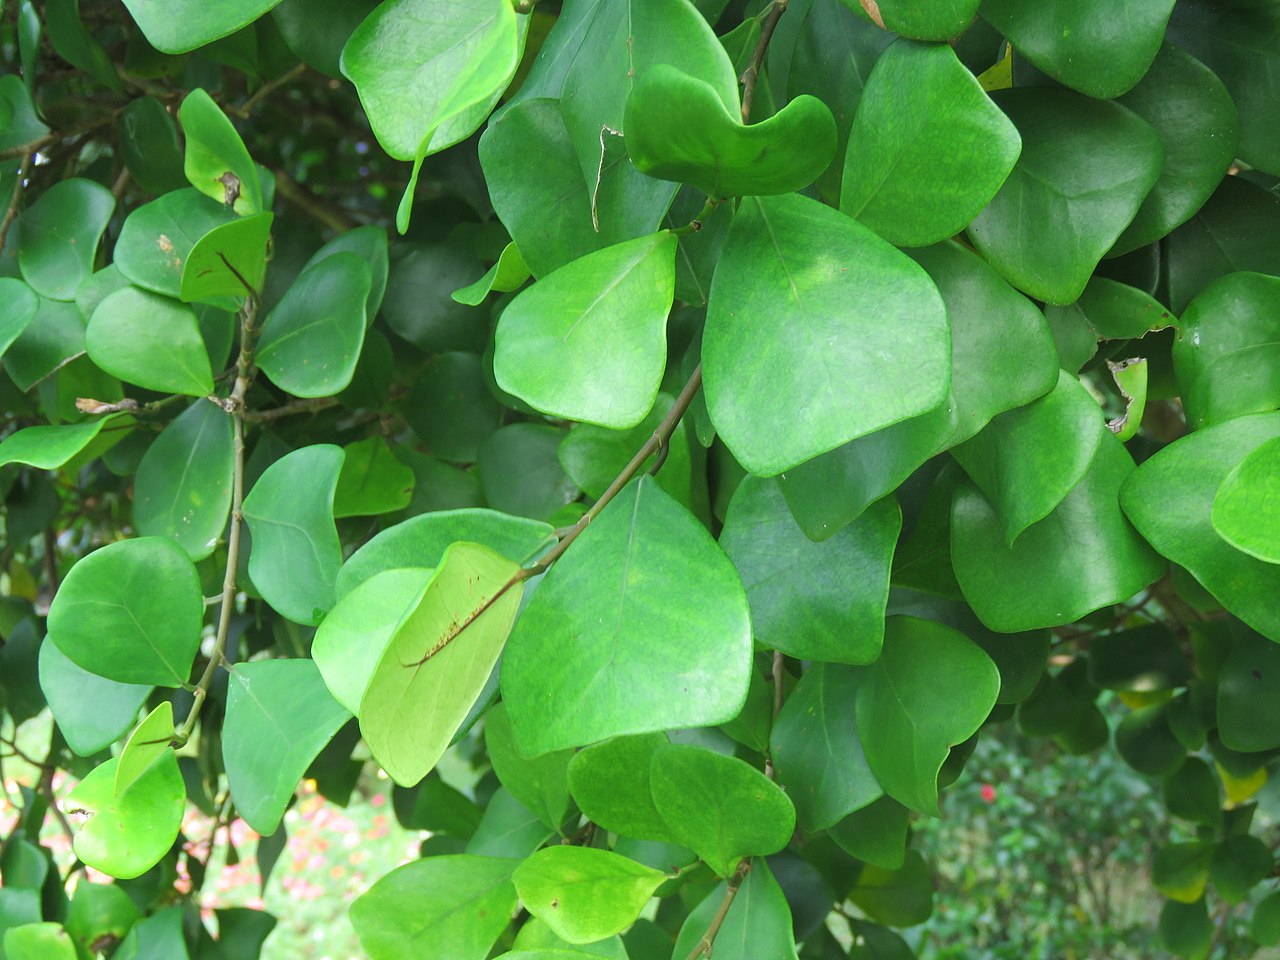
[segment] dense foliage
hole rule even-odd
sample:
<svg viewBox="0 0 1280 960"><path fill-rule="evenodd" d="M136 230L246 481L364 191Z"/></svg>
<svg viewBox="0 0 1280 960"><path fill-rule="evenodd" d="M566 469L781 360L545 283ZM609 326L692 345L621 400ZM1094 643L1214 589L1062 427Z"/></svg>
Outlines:
<svg viewBox="0 0 1280 960"><path fill-rule="evenodd" d="M1280 942L1280 899L1250 801L1280 757L1280 35L1276 0L232 0L19 0L5 28L0 108L0 338L4 751L47 705L57 727L0 853L0 958L257 958L274 919L261 911L222 910L208 930L196 908L206 865L181 836L189 806L257 830L264 875L284 843L282 817L304 777L339 804L374 764L394 780L397 816L429 836L417 860L386 874L350 906L350 920L372 960L911 958L904 930L931 916L935 885L912 826L940 814L985 725L1006 723L1070 756L1112 750L1158 789L1179 829L1149 849L1163 948L1183 958L1255 949L1227 933L1246 914L1255 946ZM85 864L117 882L68 884L40 837L57 769L80 781L53 812ZM1113 847L1070 860L1110 872ZM1125 704L1118 724L1098 707L1103 690ZM960 925L946 955L970 957Z"/></svg>

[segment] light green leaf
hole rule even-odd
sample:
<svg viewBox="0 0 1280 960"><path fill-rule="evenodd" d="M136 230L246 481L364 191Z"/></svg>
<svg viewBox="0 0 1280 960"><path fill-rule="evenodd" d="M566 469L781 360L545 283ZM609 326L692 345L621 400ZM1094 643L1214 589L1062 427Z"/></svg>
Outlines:
<svg viewBox="0 0 1280 960"><path fill-rule="evenodd" d="M652 407L666 366L666 322L674 294L676 237L667 231L592 253L547 275L517 297L504 309L497 326L494 371L499 386L541 411L557 417L595 423L615 429L627 429L640 422Z"/></svg>
<svg viewBox="0 0 1280 960"><path fill-rule="evenodd" d="M792 916L784 893L763 859L752 861L751 868L733 900L715 937L715 957L719 960L759 960L764 957L779 960L796 960ZM692 910L681 929L671 956L682 959L690 956L699 942L707 933L725 897L726 885L723 881L713 889L699 905Z"/></svg>
<svg viewBox="0 0 1280 960"><path fill-rule="evenodd" d="M979 214L1009 176L1020 153L1022 139L1008 118L997 108L949 46L899 40L881 55L867 80L850 133L840 196L840 209L899 246L920 246L944 240L960 232Z"/></svg>
<svg viewBox="0 0 1280 960"><path fill-rule="evenodd" d="M480 823L466 846L466 853L478 855L524 859L556 833L538 815L524 806L505 788L500 786L489 800Z"/></svg>
<svg viewBox="0 0 1280 960"><path fill-rule="evenodd" d="M502 666L502 689L518 744L532 756L613 736L723 723L737 715L746 696L751 656L750 625L745 595L731 564L698 521L660 489L652 478L644 477L618 494L548 573L517 622ZM687 643L690 636L702 638L695 647Z"/></svg>
<svg viewBox="0 0 1280 960"><path fill-rule="evenodd" d="M513 943L513 952L502 956L507 960L511 958L529 960L581 960L585 957L602 957L608 960L628 960L628 953L621 937L617 935L577 947L557 935L548 924L536 917L532 917L520 929Z"/></svg>
<svg viewBox="0 0 1280 960"><path fill-rule="evenodd" d="M71 815L83 811L88 817L74 834L75 854L88 865L118 879L131 879L149 870L167 853L179 834L186 798L186 791L176 756L168 749L120 797L113 794L118 758L109 759L97 767L76 786L61 803Z"/></svg>
<svg viewBox="0 0 1280 960"><path fill-rule="evenodd" d="M180 283L180 298L185 301L210 301L222 297L243 298L261 293L266 273L268 246L274 216L269 210L217 226L200 238L192 248L183 267Z"/></svg>
<svg viewBox="0 0 1280 960"><path fill-rule="evenodd" d="M126 0L126 6L151 45L166 53L173 54L185 53L233 33L250 24L271 9L280 0L220 0L215 5L199 0Z"/></svg>
<svg viewBox="0 0 1280 960"><path fill-rule="evenodd" d="M651 762L654 752L669 740L662 732L641 735L617 737L585 748L575 753L568 767L568 781L575 802L587 818L605 830L641 840L675 841L676 837L656 809L650 789Z"/></svg>
<svg viewBox="0 0 1280 960"><path fill-rule="evenodd" d="M432 576L433 570L421 568L395 568L381 571L358 583L348 591L339 590L339 601L320 624L313 641L312 655L330 692L350 713L356 714L371 677L401 620L415 602Z"/></svg>
<svg viewBox="0 0 1280 960"><path fill-rule="evenodd" d="M55 182L21 215L18 260L24 279L38 294L55 300L70 301L79 283L92 272L98 244L115 208L115 199L110 190L91 180L72 178Z"/></svg>
<svg viewBox="0 0 1280 960"><path fill-rule="evenodd" d="M797 658L856 664L870 663L879 656L893 553L901 526L901 512L891 496L869 509L859 519L820 543L810 540L796 523L777 482L748 477L739 485L729 505L719 542L735 565L747 592L755 641Z"/></svg>
<svg viewBox="0 0 1280 960"><path fill-rule="evenodd" d="M216 227L233 221L237 218L231 209L203 195L194 188L173 191L131 212L124 222L114 250L114 264L131 282L144 289L175 298L179 297L185 264L193 248L200 239Z"/></svg>
<svg viewBox="0 0 1280 960"><path fill-rule="evenodd" d="M951 534L953 566L964 596L985 625L996 631L1013 632L1070 623L1103 606L1124 601L1160 577L1166 564L1134 531L1120 510L1119 491L1135 467L1129 453L1111 433L1098 425L1102 440L1083 478L1048 516L1027 528L1012 546L1007 545L1004 525L995 509L976 487L964 483L957 489L952 508Z"/></svg>
<svg viewBox="0 0 1280 960"><path fill-rule="evenodd" d="M28 427L12 433L0 443L0 465L15 463L25 464L44 470L55 470L69 462L89 446L109 424L120 430L133 422L126 414L113 414L76 424Z"/></svg>
<svg viewBox="0 0 1280 960"><path fill-rule="evenodd" d="M277 386L299 397L320 397L334 395L349 385L358 363L366 327L365 310L372 280L367 260L357 254L342 252L323 259L302 273L267 317L257 351L258 365Z"/></svg>
<svg viewBox="0 0 1280 960"><path fill-rule="evenodd" d="M125 684L98 676L80 667L68 658L54 642L40 644L39 659L39 674L40 686L59 729L72 750L80 756L92 756L114 743L132 727L139 710L153 689L150 685Z"/></svg>
<svg viewBox="0 0 1280 960"><path fill-rule="evenodd" d="M406 507L411 501L415 480L414 472L397 459L383 438L375 436L349 445L345 448L345 458L334 495L334 517L369 516L395 512Z"/></svg>
<svg viewBox="0 0 1280 960"><path fill-rule="evenodd" d="M200 396L212 394L213 382L209 359L194 311L186 305L135 287L126 287L106 296L94 311L86 330L86 349L95 364L115 376L150 390Z"/></svg>
<svg viewBox="0 0 1280 960"><path fill-rule="evenodd" d="M174 687L185 685L199 644L204 607L197 571L184 551L171 541L153 536L114 542L91 553L73 566L55 596L49 612L48 636L70 660L84 669L117 682Z"/></svg>
<svg viewBox="0 0 1280 960"><path fill-rule="evenodd" d="M237 664L230 669L225 722L222 733L222 754L231 793L239 814L259 835L268 836L275 832L299 781L320 752L351 714L329 695L316 664L308 659L278 659Z"/></svg>
<svg viewBox="0 0 1280 960"><path fill-rule="evenodd" d="M465 855L448 855L416 860L388 873L350 905L351 922L368 954L381 960L416 960L421 957L423 943L430 942L436 960L482 960L507 925L519 902L510 876L519 862L510 859Z"/></svg>
<svg viewBox="0 0 1280 960"><path fill-rule="evenodd" d="M568 765L573 756L573 751L558 751L531 758L520 753L514 741L505 705L498 703L485 713L485 743L494 772L501 783L525 806L534 812L553 830L559 830L564 822L569 805Z"/></svg>
<svg viewBox="0 0 1280 960"><path fill-rule="evenodd" d="M1161 45L1175 0L1043 0L1030 4L1009 0L983 0L981 13L1016 49L1039 69L1069 87L1101 100L1117 97L1134 87L1148 71ZM1117 18L1111 22L1124 24L1124 30L1109 30L1102 25L1110 18Z"/></svg>
<svg viewBox="0 0 1280 960"><path fill-rule="evenodd" d="M26 284L15 278L3 276L0 280L0 358L12 343L20 336L35 317L41 302L39 296Z"/></svg>
<svg viewBox="0 0 1280 960"><path fill-rule="evenodd" d="M1276 489L1280 481L1280 439L1265 442L1234 466L1215 493L1211 514L1214 530L1231 545L1251 556L1272 564L1280 563L1280 492Z"/></svg>
<svg viewBox="0 0 1280 960"><path fill-rule="evenodd" d="M415 604L399 623L367 686L359 710L361 732L375 757L395 782L408 787L422 779L436 764L483 689L515 619L522 590L519 582L512 582L520 567L480 544L462 542L449 546Z"/></svg>
<svg viewBox="0 0 1280 960"><path fill-rule="evenodd" d="M234 458L231 416L213 403L201 398L172 421L150 445L138 465L134 481L133 521L141 535L171 537L197 562L211 555L225 528L231 504Z"/></svg>
<svg viewBox="0 0 1280 960"><path fill-rule="evenodd" d="M452 299L463 304L474 306L483 302L490 292L510 292L518 289L530 278L530 271L513 240L504 247L497 262L478 280L473 283L454 291L451 295Z"/></svg>
<svg viewBox="0 0 1280 960"><path fill-rule="evenodd" d="M856 707L858 732L869 766L886 793L906 806L930 816L937 816L938 775L952 746L962 743L978 729L995 704L1001 681L994 663L974 642L947 626L911 617L893 617L887 621L884 648L879 661L866 669L858 685Z"/></svg>
<svg viewBox="0 0 1280 960"><path fill-rule="evenodd" d="M738 461L752 473L773 476L857 437L935 408L946 396L949 385L950 344L945 309L936 289L922 269L867 229L815 201L799 196L746 199L737 214L713 281L702 350L707 404L713 424Z"/></svg>
<svg viewBox="0 0 1280 960"><path fill-rule="evenodd" d="M667 878L664 874L609 851L569 845L560 845L539 850L518 866L512 877L522 903L530 913L544 921L556 935L571 943L591 943L617 934L631 925L658 886Z"/></svg>
<svg viewBox="0 0 1280 960"><path fill-rule="evenodd" d="M12 927L3 932L3 955L9 960L77 960L74 942L58 922L41 922Z"/></svg>
<svg viewBox="0 0 1280 960"><path fill-rule="evenodd" d="M862 672L849 667L817 661L809 668L787 698L771 730L770 747L779 779L794 804L801 828L809 833L830 827L845 816L875 801L884 792L868 765L856 727L855 707Z"/></svg>
<svg viewBox="0 0 1280 960"><path fill-rule="evenodd" d="M1280 436L1280 414L1260 414L1233 419L1195 432L1164 447L1134 472L1121 490L1121 502L1126 515L1153 546L1174 563L1184 568L1225 607L1253 628L1274 640L1280 640L1280 613L1274 601L1280 590L1280 567L1249 556L1216 535L1211 522L1214 497L1227 476L1248 454Z"/></svg>
<svg viewBox="0 0 1280 960"><path fill-rule="evenodd" d="M335 582L343 557L333 517L333 497L344 457L341 448L328 444L304 447L281 458L266 469L244 501L243 512L253 537L247 572L265 600L282 615L298 623L317 625L336 601Z"/></svg>
<svg viewBox="0 0 1280 960"><path fill-rule="evenodd" d="M118 757L113 795L118 799L162 756L171 750L175 731L171 701L165 699L143 719L130 735Z"/></svg>
<svg viewBox="0 0 1280 960"><path fill-rule="evenodd" d="M1162 304L1143 290L1099 276L1090 279L1077 301L1069 305L1047 305L1045 312L1052 326L1072 325L1082 331L1080 335L1091 355L1097 340L1139 339L1150 331L1163 329L1175 325L1178 321ZM1063 350L1062 367L1068 367L1069 359Z"/></svg>
<svg viewBox="0 0 1280 960"><path fill-rule="evenodd" d="M177 114L185 137L184 171L188 180L196 190L242 215L255 213L263 209L263 198L256 167L238 133L223 111L202 88L197 88L186 96Z"/></svg>
<svg viewBox="0 0 1280 960"><path fill-rule="evenodd" d="M1031 296L1052 303L1071 303L1079 297L1098 263L1128 226L1160 174L1165 148L1154 129L1134 113L1114 103L1089 99L1065 90L1035 87L1000 91L994 99L1016 125L1024 146L1017 164L999 192L968 229L975 248L1013 284Z"/></svg>
<svg viewBox="0 0 1280 960"><path fill-rule="evenodd" d="M651 789L655 807L678 842L694 851L717 875L728 878L744 857L770 855L786 847L795 828L795 808L787 795L765 775L742 760L693 745L660 744L651 759Z"/></svg>
<svg viewBox="0 0 1280 960"><path fill-rule="evenodd" d="M530 561L555 543L554 531L550 524L477 507L428 513L416 516L381 531L354 553L343 566L337 578L337 592L341 597L378 573L392 569L418 566L437 567L450 544L460 541L479 543L519 563Z"/></svg>

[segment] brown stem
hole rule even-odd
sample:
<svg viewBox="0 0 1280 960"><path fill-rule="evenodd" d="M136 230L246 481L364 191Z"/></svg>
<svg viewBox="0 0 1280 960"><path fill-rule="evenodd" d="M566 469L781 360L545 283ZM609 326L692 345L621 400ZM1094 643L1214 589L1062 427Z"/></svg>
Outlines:
<svg viewBox="0 0 1280 960"><path fill-rule="evenodd" d="M22 158L11 198L3 219L0 223L0 252L4 248L10 228L17 216L26 181L30 174L34 155L34 151L27 151L22 154Z"/></svg>
<svg viewBox="0 0 1280 960"><path fill-rule="evenodd" d="M769 45L771 41L779 20L788 7L789 0L774 0L761 29L761 34L748 66L739 79L743 86L741 115L744 124L748 123L760 70Z"/></svg>
<svg viewBox="0 0 1280 960"><path fill-rule="evenodd" d="M236 115L242 118L248 118L254 107L263 99L279 88L291 82L304 74L308 68L305 63L300 62L294 67L273 81L264 84L241 105L231 108Z"/></svg>
<svg viewBox="0 0 1280 960"><path fill-rule="evenodd" d="M339 405L335 396L294 400L275 408L253 411L245 411L244 418L246 422L259 423L266 423L297 414L319 412Z"/></svg>
<svg viewBox="0 0 1280 960"><path fill-rule="evenodd" d="M358 225L347 213L320 200L278 168L275 172L276 180L276 193L286 202L291 204L322 225L339 232L344 232Z"/></svg>
<svg viewBox="0 0 1280 960"><path fill-rule="evenodd" d="M739 889L751 869L751 861L748 857L741 862L729 881L725 894L706 932L699 940L686 960L696 960L701 956L710 956L717 936L725 920Z"/></svg>

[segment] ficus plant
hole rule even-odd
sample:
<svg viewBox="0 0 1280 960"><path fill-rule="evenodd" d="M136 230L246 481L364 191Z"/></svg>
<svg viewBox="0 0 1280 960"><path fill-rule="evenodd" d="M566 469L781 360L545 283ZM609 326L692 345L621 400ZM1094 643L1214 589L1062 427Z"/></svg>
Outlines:
<svg viewBox="0 0 1280 960"><path fill-rule="evenodd" d="M912 824L938 815L984 728L1008 722L1072 755L1114 749L1161 793L1181 839L1150 853L1162 945L1176 956L1207 958L1245 916L1256 946L1280 941L1274 855L1252 830L1253 797L1280 756L1280 126L1280 4L1267 0L331 0L23 0L8 5L0 83L0 344L4 749L48 706L55 733L0 845L0 957L257 958L275 920L261 911L224 910L207 930L197 908L206 865L182 836L188 808L253 828L264 876L285 842L282 818L303 778L343 804L365 768L385 770L404 826L430 832L418 859L379 878L350 907L350 921L372 960L911 958L910 931L932 911L930 867L911 843ZM71 877L40 841L47 811L75 838ZM1107 690L1126 705L1115 730L1097 703ZM116 880L65 889L86 865ZM58 769L79 781L65 798L51 790Z"/></svg>

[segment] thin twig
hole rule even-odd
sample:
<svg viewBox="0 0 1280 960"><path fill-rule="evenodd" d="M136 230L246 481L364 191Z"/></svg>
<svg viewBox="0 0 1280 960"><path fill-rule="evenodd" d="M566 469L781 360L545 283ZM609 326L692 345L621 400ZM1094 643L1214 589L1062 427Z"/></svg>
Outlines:
<svg viewBox="0 0 1280 960"><path fill-rule="evenodd" d="M686 960L695 960L702 956L710 956L717 936L725 920L739 889L751 868L751 861L748 857L741 862L730 879L724 896L707 930L697 943Z"/></svg>
<svg viewBox="0 0 1280 960"><path fill-rule="evenodd" d="M27 151L22 154L22 158L11 198L3 219L0 223L0 252L4 247L12 224L17 217L26 181L30 174L34 155L34 151Z"/></svg>
<svg viewBox="0 0 1280 960"><path fill-rule="evenodd" d="M769 45L779 20L788 7L789 0L775 0L762 25L760 37L748 66L739 79L743 86L741 115L744 124L748 123L760 71Z"/></svg>
<svg viewBox="0 0 1280 960"><path fill-rule="evenodd" d="M339 232L344 232L358 225L347 213L322 201L294 180L282 170L275 169L277 195L286 202L291 204L324 226Z"/></svg>
<svg viewBox="0 0 1280 960"><path fill-rule="evenodd" d="M304 74L308 68L305 63L300 63L276 79L263 85L241 105L229 108L238 116L245 119L249 117L254 107L263 99L279 88L291 82Z"/></svg>
<svg viewBox="0 0 1280 960"><path fill-rule="evenodd" d="M294 400L275 408L244 412L244 418L246 422L259 423L266 423L297 414L318 412L340 405L335 396Z"/></svg>
<svg viewBox="0 0 1280 960"><path fill-rule="evenodd" d="M33 155L45 147L57 142L60 137L55 133L49 133L27 143L0 150L0 159L8 159Z"/></svg>

